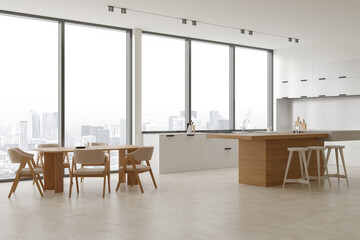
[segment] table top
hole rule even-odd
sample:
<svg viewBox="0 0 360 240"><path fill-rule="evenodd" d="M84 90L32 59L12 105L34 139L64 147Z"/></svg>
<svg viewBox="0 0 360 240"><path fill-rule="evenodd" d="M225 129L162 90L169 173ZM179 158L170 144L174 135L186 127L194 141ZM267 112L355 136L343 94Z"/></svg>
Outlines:
<svg viewBox="0 0 360 240"><path fill-rule="evenodd" d="M83 149L98 150L102 150L106 151L111 150L120 150L137 149L141 147L142 146L134 145L105 145L103 146L93 146L85 148ZM75 148L77 147L54 147L52 148L36 148L32 149L33 151L46 152L72 152L77 149Z"/></svg>
<svg viewBox="0 0 360 240"><path fill-rule="evenodd" d="M329 134L328 133L320 132L306 132L302 133L282 132L245 132L244 133L240 133L218 134L208 134L207 137L210 138L236 139L241 140L266 140L287 139L293 139L298 138L296 139L305 138L327 138Z"/></svg>

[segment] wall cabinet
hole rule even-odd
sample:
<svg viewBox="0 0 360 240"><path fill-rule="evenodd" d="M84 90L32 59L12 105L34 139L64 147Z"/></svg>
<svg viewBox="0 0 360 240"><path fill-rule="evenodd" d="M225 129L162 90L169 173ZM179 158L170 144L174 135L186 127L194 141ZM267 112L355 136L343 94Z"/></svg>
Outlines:
<svg viewBox="0 0 360 240"><path fill-rule="evenodd" d="M143 144L149 146L154 146L154 152L152 162L153 171L158 174L169 173L203 170L234 167L238 167L238 141L229 139L230 140L206 138L206 134L196 134L193 136L188 136L185 134L171 134L167 135L163 134L143 134Z"/></svg>
<svg viewBox="0 0 360 240"><path fill-rule="evenodd" d="M293 68L284 70L285 74L279 74L280 78L286 76L286 79L280 79L278 89L276 96L278 98L292 98L336 96L360 95L360 60L352 60L350 61L346 61L330 63L326 63L304 66L300 66Z"/></svg>

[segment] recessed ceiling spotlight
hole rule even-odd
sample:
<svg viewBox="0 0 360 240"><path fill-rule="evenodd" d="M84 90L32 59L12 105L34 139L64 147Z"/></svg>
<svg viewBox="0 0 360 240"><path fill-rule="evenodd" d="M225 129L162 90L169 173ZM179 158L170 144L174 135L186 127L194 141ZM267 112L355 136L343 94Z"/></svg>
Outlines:
<svg viewBox="0 0 360 240"><path fill-rule="evenodd" d="M299 43L299 39L295 39L295 43Z"/></svg>
<svg viewBox="0 0 360 240"><path fill-rule="evenodd" d="M197 24L197 22L193 20L192 23L193 26L196 26Z"/></svg>
<svg viewBox="0 0 360 240"><path fill-rule="evenodd" d="M109 12L114 12L114 6L110 6L109 4L108 9Z"/></svg>
<svg viewBox="0 0 360 240"><path fill-rule="evenodd" d="M126 8L121 8L121 12L122 14L126 14L127 12Z"/></svg>
<svg viewBox="0 0 360 240"><path fill-rule="evenodd" d="M245 34L245 29L242 29L240 30L241 34Z"/></svg>
<svg viewBox="0 0 360 240"><path fill-rule="evenodd" d="M292 42L292 38L290 36L288 39L289 42Z"/></svg>
<svg viewBox="0 0 360 240"><path fill-rule="evenodd" d="M249 30L249 35L253 35L253 31Z"/></svg>
<svg viewBox="0 0 360 240"><path fill-rule="evenodd" d="M187 20L186 19L182 19L182 24L187 24Z"/></svg>

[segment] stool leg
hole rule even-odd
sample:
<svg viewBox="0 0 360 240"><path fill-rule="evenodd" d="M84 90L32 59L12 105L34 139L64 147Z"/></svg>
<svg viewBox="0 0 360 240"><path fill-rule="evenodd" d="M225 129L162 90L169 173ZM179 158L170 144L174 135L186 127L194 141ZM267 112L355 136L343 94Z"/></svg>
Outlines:
<svg viewBox="0 0 360 240"><path fill-rule="evenodd" d="M311 191L310 182L308 171L308 169L306 165L307 165L306 163L306 159L305 152L302 152L302 160L305 167L305 172L308 184L309 190L310 191Z"/></svg>
<svg viewBox="0 0 360 240"><path fill-rule="evenodd" d="M325 159L329 159L327 158L329 157L325 158L325 154L324 150L321 150L323 161L324 159L324 165L325 173L327 174L327 178L329 183L329 187L331 188L330 178L329 176L329 172L327 166L327 160Z"/></svg>
<svg viewBox="0 0 360 240"><path fill-rule="evenodd" d="M288 172L292 157L293 153L294 152L290 151L287 164L286 170L283 183L282 189L284 189L285 183L286 177L287 179Z"/></svg>
<svg viewBox="0 0 360 240"><path fill-rule="evenodd" d="M340 149L340 153L342 161L344 171L347 183L347 187L349 188L349 184L346 170L345 161L344 160L343 149Z"/></svg>
<svg viewBox="0 0 360 240"><path fill-rule="evenodd" d="M304 179L303 168L303 163L301 159L302 159L302 157L301 152L298 152L299 156L299 160L301 173L301 179L303 180ZM304 186L303 182L302 185Z"/></svg>
<svg viewBox="0 0 360 240"><path fill-rule="evenodd" d="M309 150L307 161L307 166L305 167L308 167L309 163L311 158L312 150Z"/></svg>
<svg viewBox="0 0 360 240"><path fill-rule="evenodd" d="M338 149L335 149L336 160L337 170L338 184L339 186L340 183L339 172L339 168L338 153Z"/></svg>
<svg viewBox="0 0 360 240"><path fill-rule="evenodd" d="M319 191L321 186L320 175L320 151L318 150L316 150L317 166L318 173L318 177Z"/></svg>

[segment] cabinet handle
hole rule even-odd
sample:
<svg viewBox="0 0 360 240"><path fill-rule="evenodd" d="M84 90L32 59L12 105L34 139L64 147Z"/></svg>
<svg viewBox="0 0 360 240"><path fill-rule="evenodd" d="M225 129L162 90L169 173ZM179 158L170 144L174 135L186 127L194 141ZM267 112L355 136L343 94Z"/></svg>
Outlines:
<svg viewBox="0 0 360 240"><path fill-rule="evenodd" d="M304 82L309 81L306 79L303 79L299 81Z"/></svg>
<svg viewBox="0 0 360 240"><path fill-rule="evenodd" d="M166 137L174 137L176 135L166 135Z"/></svg>
<svg viewBox="0 0 360 240"><path fill-rule="evenodd" d="M233 148L227 148L229 147L225 148L223 149L225 150L231 150Z"/></svg>
<svg viewBox="0 0 360 240"><path fill-rule="evenodd" d="M318 80L326 80L326 78L318 78Z"/></svg>
<svg viewBox="0 0 360 240"><path fill-rule="evenodd" d="M347 78L347 76L339 76L340 79L345 78Z"/></svg>
<svg viewBox="0 0 360 240"><path fill-rule="evenodd" d="M288 83L288 81L282 81L282 83Z"/></svg>
<svg viewBox="0 0 360 240"><path fill-rule="evenodd" d="M307 98L307 96L302 96L299 98Z"/></svg>
<svg viewBox="0 0 360 240"><path fill-rule="evenodd" d="M320 97L325 97L327 95L317 95Z"/></svg>
<svg viewBox="0 0 360 240"><path fill-rule="evenodd" d="M339 94L339 96L347 96L347 94Z"/></svg>

